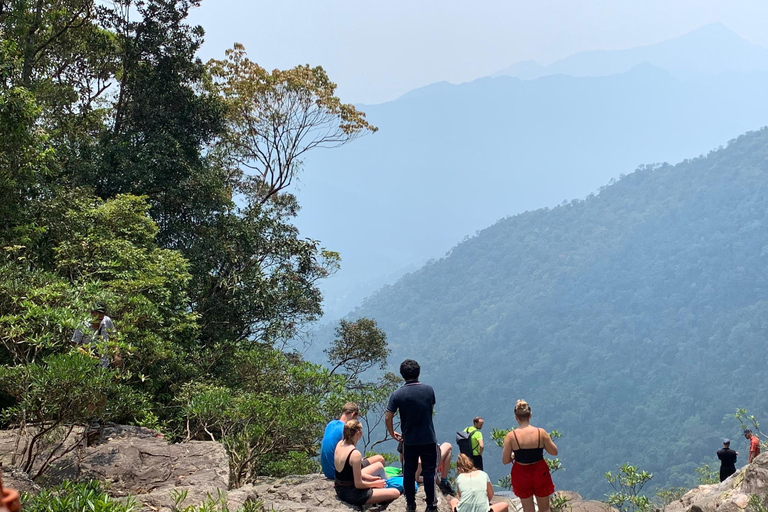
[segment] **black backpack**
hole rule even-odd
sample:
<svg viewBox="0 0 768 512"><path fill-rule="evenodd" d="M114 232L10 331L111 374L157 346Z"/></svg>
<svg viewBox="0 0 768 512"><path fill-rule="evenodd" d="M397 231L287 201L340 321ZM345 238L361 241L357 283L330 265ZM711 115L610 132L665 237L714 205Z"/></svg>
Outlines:
<svg viewBox="0 0 768 512"><path fill-rule="evenodd" d="M463 430L456 432L456 442L459 448L460 453L464 454L471 458L473 456L472 439L473 434L478 430L476 430L470 433L464 430Z"/></svg>

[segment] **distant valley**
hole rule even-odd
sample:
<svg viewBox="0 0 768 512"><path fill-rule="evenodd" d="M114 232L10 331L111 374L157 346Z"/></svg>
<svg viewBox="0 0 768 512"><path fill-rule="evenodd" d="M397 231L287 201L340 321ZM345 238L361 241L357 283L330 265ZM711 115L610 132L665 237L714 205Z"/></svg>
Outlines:
<svg viewBox="0 0 768 512"><path fill-rule="evenodd" d="M516 399L525 398L532 404L535 424L565 433L559 443L564 471L556 473L557 486L600 499L608 490L602 474L627 461L655 474L653 486L695 486L695 468L705 462L714 465L721 438L730 437L741 452L739 425L732 416L737 407L745 407L760 417L768 408L768 367L765 350L768 323L768 128L741 136L725 148L678 164L644 167L601 189L600 193L553 208L538 209L501 220L453 248L449 254L377 292L352 315L375 318L388 335L393 368L408 356L422 363L424 381L434 385L438 398L435 420L441 441L452 439L453 431L468 425L476 414L485 416L487 429L513 427L512 407ZM486 467L495 481L509 470L500 464L500 449L488 449ZM327 332L316 341L319 348L327 341Z"/></svg>
<svg viewBox="0 0 768 512"><path fill-rule="evenodd" d="M719 25L702 28L683 41L685 50L712 57L710 73L681 74L678 69L662 69L663 59L638 62L644 52L611 52L628 71L608 76L584 77L553 75L529 81L502 75L456 86L441 82L409 93L394 102L363 107L381 131L335 151L317 152L306 162L297 193L303 209L298 222L303 234L342 254L342 270L323 284L328 319L344 316L377 288L443 254L459 241L503 217L589 195L610 180L649 162L677 162L706 152L749 130L768 123L768 66L760 63L761 50ZM669 51L671 62L680 57L680 41L650 49L653 56ZM712 56L712 47L723 48L720 55ZM752 67L739 64L752 58Z"/></svg>

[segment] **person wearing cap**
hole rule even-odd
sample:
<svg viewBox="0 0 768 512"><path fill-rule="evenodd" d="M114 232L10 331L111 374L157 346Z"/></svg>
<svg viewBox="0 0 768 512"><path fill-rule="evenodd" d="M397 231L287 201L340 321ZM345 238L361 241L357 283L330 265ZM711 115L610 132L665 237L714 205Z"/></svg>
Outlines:
<svg viewBox="0 0 768 512"><path fill-rule="evenodd" d="M106 342L109 338L110 332L114 330L114 325L112 319L106 315L106 307L102 304L95 304L90 311L90 322L86 323L81 329L76 329L70 342L76 346L87 344L91 342L100 341L98 338ZM106 355L99 355L100 366L107 368L110 363L110 358Z"/></svg>
<svg viewBox="0 0 768 512"><path fill-rule="evenodd" d="M750 429L744 429L744 437L750 441L749 458L747 463L752 463L755 457L760 454L760 445L759 440L756 435L754 435Z"/></svg>
<svg viewBox="0 0 768 512"><path fill-rule="evenodd" d="M721 462L720 473L720 482L724 481L728 477L735 473L736 469L735 464L737 459L738 453L730 448L730 440L726 437L723 441L723 448L717 451L717 455Z"/></svg>

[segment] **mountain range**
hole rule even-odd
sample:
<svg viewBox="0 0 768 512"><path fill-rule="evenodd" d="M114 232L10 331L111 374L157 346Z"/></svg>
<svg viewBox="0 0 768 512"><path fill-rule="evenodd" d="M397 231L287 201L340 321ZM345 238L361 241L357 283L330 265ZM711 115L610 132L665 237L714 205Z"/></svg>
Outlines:
<svg viewBox="0 0 768 512"><path fill-rule="evenodd" d="M651 45L623 50L607 51L601 50L581 52L557 61L547 66L543 66L533 61L523 61L497 72L492 76L509 76L525 79L533 79L548 75L561 74L573 76L605 76L622 73L641 63L647 63L665 69L672 75L683 78L704 74L713 74L733 72L768 71L768 50L743 39L720 23L713 23L702 27L676 38Z"/></svg>
<svg viewBox="0 0 768 512"><path fill-rule="evenodd" d="M303 207L298 223L302 233L341 253L342 269L324 284L326 314L330 319L342 317L370 293L433 258L440 257L458 241L504 217L588 195L611 179L649 162L674 162L703 153L745 131L768 124L768 66L765 56L768 51L743 40L722 25L710 25L674 40L643 48L613 52L586 52L547 67L539 78L528 80L506 76L488 77L460 85L438 83L412 91L393 102L363 107L380 132L333 151L317 152L307 159L297 195ZM612 73L606 76L579 76Z"/></svg>
<svg viewBox="0 0 768 512"><path fill-rule="evenodd" d="M489 438L492 428L512 428L514 400L524 398L533 406L533 424L565 434L557 441L564 470L555 474L556 485L600 500L610 489L602 475L627 462L654 473L653 487L696 486L695 468L704 463L717 467L716 453L724 436L733 439L742 466L748 452L733 412L744 407L761 417L768 408L768 362L765 349L768 321L768 127L744 135L707 155L678 163L644 166L582 199L505 218L455 246L445 257L430 263L370 296L352 315L374 318L388 335L393 369L405 358L415 358L422 366L422 380L434 386L437 398L435 422L440 442L452 439L454 431L469 425L474 415L486 418L486 469L494 481L508 472Z"/></svg>

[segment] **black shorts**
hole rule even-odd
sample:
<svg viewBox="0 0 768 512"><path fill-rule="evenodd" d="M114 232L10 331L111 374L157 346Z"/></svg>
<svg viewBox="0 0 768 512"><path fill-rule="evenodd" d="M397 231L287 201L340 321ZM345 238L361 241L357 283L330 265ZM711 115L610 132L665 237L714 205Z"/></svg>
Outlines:
<svg viewBox="0 0 768 512"><path fill-rule="evenodd" d="M373 489L358 489L352 485L346 486L335 484L335 488L337 496L341 501L357 506L362 506L369 500L373 493Z"/></svg>
<svg viewBox="0 0 768 512"><path fill-rule="evenodd" d="M364 468L370 465L372 463L367 459L369 458L363 458L361 464L361 468Z"/></svg>

